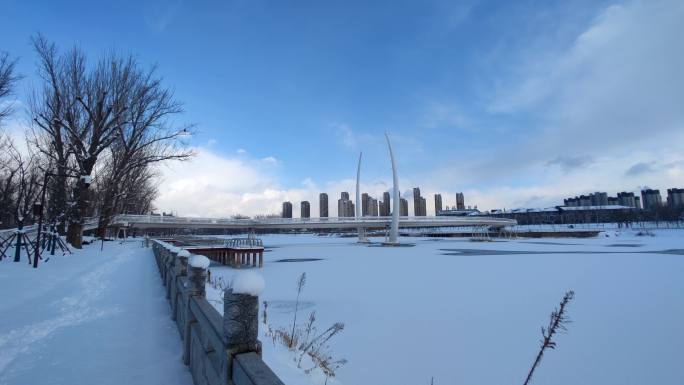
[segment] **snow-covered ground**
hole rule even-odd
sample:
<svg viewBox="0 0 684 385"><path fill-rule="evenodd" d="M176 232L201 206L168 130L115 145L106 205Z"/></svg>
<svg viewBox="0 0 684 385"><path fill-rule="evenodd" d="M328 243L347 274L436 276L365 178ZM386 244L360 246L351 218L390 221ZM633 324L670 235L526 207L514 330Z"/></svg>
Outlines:
<svg viewBox="0 0 684 385"><path fill-rule="evenodd" d="M170 318L169 306L151 250L142 248L140 242L132 242L121 245L114 242L106 242L101 253L99 244L88 245L70 255L53 257L37 269L30 268L25 259L20 263L3 260L0 264L0 384L24 385L51 384L110 384L114 385L153 384L192 385L192 380L189 372L182 362L182 345L175 325Z"/></svg>
<svg viewBox="0 0 684 385"><path fill-rule="evenodd" d="M557 336L558 349L547 352L532 382L539 384L684 384L682 362L684 311L684 230L653 230L654 236L636 236L636 230L610 231L592 239L523 239L474 242L460 238L403 238L414 247L388 248L358 245L355 238L320 237L309 235L270 235L263 238L267 248L264 268L259 270L267 282L260 299L268 302L268 323L284 329L291 325L298 276L305 271L308 277L301 299L298 325L302 325L315 309L319 331L337 322L345 322L345 330L330 341L332 355L349 361L329 384L429 384L433 377L435 384L521 384L537 352L540 329L567 289L577 294L568 311L573 321L567 334ZM69 256L56 256L34 270L25 262L0 261L0 384L192 384L191 378L181 359L181 342L169 314L168 302L150 249L143 249L137 241L124 244L109 242L101 253L97 243ZM287 384L320 384L325 380L321 373L304 374L293 360L293 353L271 342L260 323L260 337L264 345L264 359ZM234 269L211 265L212 277L233 277ZM218 291L209 288L208 295L218 309Z"/></svg>
<svg viewBox="0 0 684 385"><path fill-rule="evenodd" d="M547 352L532 382L538 384L570 385L683 384L684 316L684 230L654 230L655 236L636 236L636 230L611 231L589 239L524 239L475 242L459 238L403 238L415 247L383 248L355 244L356 238L319 237L310 235L270 235L262 238L271 250L265 253L265 267L258 271L265 277L266 287L260 299L268 301L268 322L277 328L291 325L298 278L303 271L307 274L298 321L301 325L315 309L319 330L337 322L345 322L345 330L331 341L331 350L336 358L345 358L350 362L339 370L335 383L350 385L373 384L403 385L434 384L491 385L522 383L537 352L541 329L567 289L577 293L568 311L572 321L568 333L557 336L558 348ZM264 345L264 359L287 384L323 383L322 375L304 375L293 360L293 354L271 342L260 323L260 337ZM236 272L230 268L211 265L212 276L230 278ZM276 262L319 257L318 261ZM212 300L218 299L216 290L207 291Z"/></svg>

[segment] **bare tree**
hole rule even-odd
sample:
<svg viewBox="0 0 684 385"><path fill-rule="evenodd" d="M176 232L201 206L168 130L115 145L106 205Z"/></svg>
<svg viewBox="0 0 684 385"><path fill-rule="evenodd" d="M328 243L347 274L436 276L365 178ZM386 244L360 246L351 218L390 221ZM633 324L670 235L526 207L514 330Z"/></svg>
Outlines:
<svg viewBox="0 0 684 385"><path fill-rule="evenodd" d="M43 81L42 88L34 92L30 101L30 110L33 122L35 123L29 136L32 146L42 153L49 161L49 169L55 175L48 182L49 198L47 208L48 217L53 219L60 218L64 219L67 201L67 178L63 176L71 172L75 172L74 167L69 167L70 154L69 150L68 135L60 120L65 110L64 105L75 100L68 101L62 91L66 86L64 75L64 57L60 57L55 45L47 41L41 34L32 39L33 45L39 59L38 64L38 73ZM63 234L65 230L64 224L61 220L57 230Z"/></svg>
<svg viewBox="0 0 684 385"><path fill-rule="evenodd" d="M555 333L567 331L566 325L571 322L567 315L567 307L569 303L574 297L574 291L567 291L560 303L560 306L551 313L549 323L546 328L541 327L542 337L540 349L523 385L528 385L536 368L538 367L541 362L545 349L556 349L556 343L553 339Z"/></svg>
<svg viewBox="0 0 684 385"><path fill-rule="evenodd" d="M3 101L12 95L13 89L16 83L19 79L15 72L15 65L16 61L11 60L8 53L0 52L0 127L2 122L12 111L12 105Z"/></svg>
<svg viewBox="0 0 684 385"><path fill-rule="evenodd" d="M34 38L34 46L40 59L39 71L45 84L32 103L33 116L37 129L32 141L45 153L49 153L58 175L69 173L79 176L92 176L101 170L102 185L110 186L100 204L101 228L106 227L122 192L121 187L130 175L144 171L149 165L167 160L184 159L193 154L186 150L182 138L190 127L175 127L169 123L172 116L182 112L182 107L154 74L154 68L145 71L132 56L105 55L93 66L88 66L85 56L77 47L63 54L41 36ZM67 240L76 247L80 247L83 219L88 209L92 207L87 181L82 177L76 184L69 204L65 180L59 180L52 203L67 210L68 218Z"/></svg>
<svg viewBox="0 0 684 385"><path fill-rule="evenodd" d="M191 132L192 126L177 127L168 123L170 118L183 112L182 105L174 99L171 91L163 87L160 79L154 77L154 69L148 72L139 72L134 74L131 97L128 104L125 122L119 126L119 134L110 147L108 171L105 175L109 187L105 193L100 212L98 231L102 235L116 210L117 200L122 194L122 187L124 181L158 163L171 160L185 160L194 154L188 149L184 140Z"/></svg>
<svg viewBox="0 0 684 385"><path fill-rule="evenodd" d="M15 61L10 60L9 55L0 51L0 226L5 227L12 223L14 218L13 209L13 197L15 193L15 179L18 172L13 164L10 151L12 147L11 139L6 135L2 129L2 122L12 111L12 105L5 100L12 95L13 89L19 77L15 75Z"/></svg>
<svg viewBox="0 0 684 385"><path fill-rule="evenodd" d="M18 150L11 139L5 139L6 147L0 159L0 214L4 223L14 225L32 221L33 205L40 193L40 158L31 151L24 153Z"/></svg>
<svg viewBox="0 0 684 385"><path fill-rule="evenodd" d="M0 134L0 225L3 227L11 227L15 221L15 199L17 183L16 182L18 171L11 155L12 144L10 138Z"/></svg>

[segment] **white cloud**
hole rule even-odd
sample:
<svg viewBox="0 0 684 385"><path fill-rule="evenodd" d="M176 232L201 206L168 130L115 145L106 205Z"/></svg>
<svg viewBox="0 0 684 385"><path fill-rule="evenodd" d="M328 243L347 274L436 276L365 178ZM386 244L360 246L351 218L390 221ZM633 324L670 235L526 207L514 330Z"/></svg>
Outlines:
<svg viewBox="0 0 684 385"><path fill-rule="evenodd" d="M473 129L475 125L474 119L466 114L462 108L457 103L435 103L437 102L429 104L423 117L421 125L430 128L445 126L453 130Z"/></svg>
<svg viewBox="0 0 684 385"><path fill-rule="evenodd" d="M144 19L148 27L157 32L163 32L173 21L176 15L183 3L183 0L174 0L172 1L157 1L147 4L143 11L144 15Z"/></svg>
<svg viewBox="0 0 684 385"><path fill-rule="evenodd" d="M358 149L363 146L379 142L383 138L377 137L367 133L360 133L355 131L348 125L344 123L334 123L329 126L333 129L339 143L343 146L350 149Z"/></svg>
<svg viewBox="0 0 684 385"><path fill-rule="evenodd" d="M225 216L241 213L253 214L279 212L280 208L275 205L276 200L287 194L278 187L274 177L268 168L259 162L253 162L249 159L233 159L224 157L206 148L196 148L197 156L186 162L172 163L161 168L163 181L160 185L160 194L155 203L159 210L174 211L182 215L197 216Z"/></svg>
<svg viewBox="0 0 684 385"><path fill-rule="evenodd" d="M275 157L271 156L269 156L262 158L261 161L267 164L274 165L278 165L279 163L279 162Z"/></svg>
<svg viewBox="0 0 684 385"><path fill-rule="evenodd" d="M636 190L638 186L649 185L662 189L681 186L684 145L684 111L681 107L684 96L684 46L680 43L684 32L684 3L677 0L629 1L621 5L607 7L580 33L569 47L559 51L560 41L552 42L548 49L531 49L522 66L511 72L518 74L496 88L489 106L490 113L499 119L533 121L532 127L500 144L479 150L476 156L459 160L458 167L450 166L428 172L419 179L432 182L436 189L463 189L470 193L470 202L488 208L558 204L560 198L582 192ZM452 117L448 109L440 116ZM535 41L529 46L540 47ZM548 42L548 36L539 39Z"/></svg>
<svg viewBox="0 0 684 385"><path fill-rule="evenodd" d="M629 144L648 145L661 145L664 140L670 141L675 136L681 138L684 131L684 109L680 108L684 96L684 77L680 74L684 65L684 53L679 36L684 35L684 3L677 0L657 1L634 1L607 7L567 50L551 57L539 54L528 58L523 78L514 79L505 92L497 94L491 105L491 111L503 113L527 112L544 118L545 127L535 144L547 147L550 151L567 150L593 151L599 153Z"/></svg>
<svg viewBox="0 0 684 385"><path fill-rule="evenodd" d="M248 152L245 149L241 148L240 148L236 150L237 154L245 154Z"/></svg>

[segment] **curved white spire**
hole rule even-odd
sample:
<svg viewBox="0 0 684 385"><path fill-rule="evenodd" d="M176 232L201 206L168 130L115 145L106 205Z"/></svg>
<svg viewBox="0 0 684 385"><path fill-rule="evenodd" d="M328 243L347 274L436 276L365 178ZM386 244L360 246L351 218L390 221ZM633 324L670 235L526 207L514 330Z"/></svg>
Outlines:
<svg viewBox="0 0 684 385"><path fill-rule="evenodd" d="M362 152L360 152L357 169L356 188L356 198L355 215L357 219L361 218L361 210L360 189L360 172L361 168Z"/></svg>
<svg viewBox="0 0 684 385"><path fill-rule="evenodd" d="M355 216L357 220L360 220L362 216L362 206L360 188L360 175L362 156L362 152L360 152L357 170L356 189L356 197ZM358 243L366 243L368 242L365 231L365 228L359 227L358 230Z"/></svg>
<svg viewBox="0 0 684 385"><path fill-rule="evenodd" d="M398 180L395 161L393 154L393 152L388 133L386 132L385 134L389 150L390 157L392 166L393 178L393 201L392 218L390 230L389 243L398 243L398 229L400 209L400 200Z"/></svg>

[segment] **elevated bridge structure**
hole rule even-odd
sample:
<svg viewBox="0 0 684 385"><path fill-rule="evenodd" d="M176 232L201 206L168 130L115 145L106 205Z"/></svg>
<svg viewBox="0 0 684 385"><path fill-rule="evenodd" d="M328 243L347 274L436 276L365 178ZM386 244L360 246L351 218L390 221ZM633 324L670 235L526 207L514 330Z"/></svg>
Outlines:
<svg viewBox="0 0 684 385"><path fill-rule="evenodd" d="M111 221L111 226L144 229L224 229L249 231L254 230L305 230L328 229L389 229L392 223L392 217L364 217L360 218L348 217L313 218L275 218L253 219L203 218L142 215L118 215ZM504 218L476 217L399 217L399 228L471 227L484 227L496 229L518 225L516 220Z"/></svg>
<svg viewBox="0 0 684 385"><path fill-rule="evenodd" d="M254 231L283 230L315 230L332 229L347 230L356 229L360 235L359 241L365 241L364 233L368 230L389 230L392 225L392 217L364 217L360 218L350 217L306 218L274 218L252 219L177 217L153 215L116 215L108 225L113 228L136 229L224 229L248 232ZM484 217L441 217L399 217L398 224L399 228L473 227L483 229L502 229L508 226L518 225L515 219ZM98 222L97 218L87 218L84 222L84 231L97 229ZM0 230L0 242L6 241L11 235L16 233L17 229ZM36 231L37 225L26 226L21 230L25 234L31 234Z"/></svg>

